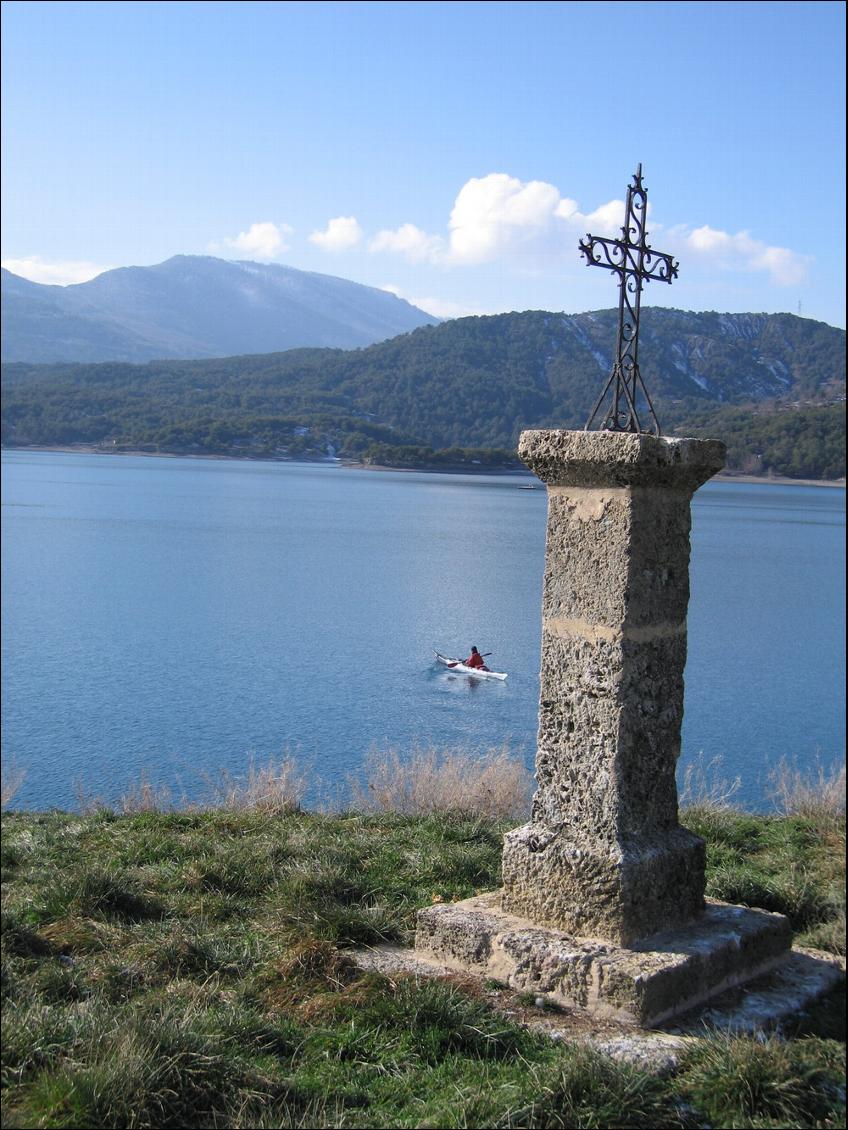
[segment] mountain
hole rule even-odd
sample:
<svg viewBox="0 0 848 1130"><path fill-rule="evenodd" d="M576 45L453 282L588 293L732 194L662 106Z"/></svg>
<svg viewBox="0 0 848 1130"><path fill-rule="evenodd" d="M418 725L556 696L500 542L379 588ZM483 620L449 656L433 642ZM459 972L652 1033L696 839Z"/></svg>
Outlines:
<svg viewBox="0 0 848 1130"><path fill-rule="evenodd" d="M2 270L2 360L37 363L117 361L140 362L162 358L185 359L272 352L299 347L354 348L369 345L438 321L417 308L387 292L339 278L282 266L220 260L212 257L177 256L155 266L121 268L108 271L87 282L64 287L34 283Z"/></svg>
<svg viewBox="0 0 848 1130"><path fill-rule="evenodd" d="M106 443L113 449L257 455L267 458L322 457L329 449L342 456L398 465L492 461L480 451L500 450L497 460L512 459L520 430L530 427L583 427L610 373L617 318L615 309L572 315L536 311L451 320L355 351L311 349L209 360L40 366L3 365L3 443L12 444ZM731 444L730 465L739 470L834 478L844 471L845 331L791 315L697 313L649 307L642 312L639 363L665 434L711 434Z"/></svg>

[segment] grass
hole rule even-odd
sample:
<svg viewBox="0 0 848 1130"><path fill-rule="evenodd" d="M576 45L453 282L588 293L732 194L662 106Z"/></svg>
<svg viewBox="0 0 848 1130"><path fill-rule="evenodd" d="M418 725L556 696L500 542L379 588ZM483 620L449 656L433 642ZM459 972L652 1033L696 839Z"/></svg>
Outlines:
<svg viewBox="0 0 848 1130"><path fill-rule="evenodd" d="M845 1125L844 1012L835 998L779 1037L699 1040L670 1075L613 1061L587 1044L550 1041L505 1017L491 988L362 972L350 958L351 948L383 942L410 943L417 909L498 887L503 833L516 821L452 803L411 815L392 811L321 813L302 811L290 791L268 789L268 778L258 771L208 809L174 810L163 796L137 793L125 812L100 807L87 813L3 813L2 1072L4 1127L836 1127ZM684 809L682 821L708 841L708 893L788 913L799 941L844 953L844 821L831 800L789 814L752 817L714 799Z"/></svg>
<svg viewBox="0 0 848 1130"><path fill-rule="evenodd" d="M479 756L472 757L460 750L445 750L429 747L418 748L402 756L395 748L387 751L372 750L366 758L364 770L365 784L354 778L349 783L353 807L363 811L417 814L451 811L491 817L518 819L528 814L532 791L532 778L523 763L510 755L507 748L490 750Z"/></svg>
<svg viewBox="0 0 848 1130"><path fill-rule="evenodd" d="M845 815L846 783L846 768L844 763L826 768L819 759L811 770L803 770L788 759L783 758L769 775L769 791L779 811L786 814L811 817L820 827L829 821L838 832L839 817Z"/></svg>
<svg viewBox="0 0 848 1130"><path fill-rule="evenodd" d="M707 895L733 903L759 907L787 915L794 929L796 944L846 955L845 857L845 765L826 770L819 764L806 774L784 758L770 774L770 793L777 812L772 816L757 816L732 808L732 799L739 786L739 779L729 782L720 778L720 759L704 765L696 762L686 775L682 797L681 822L708 842Z"/></svg>

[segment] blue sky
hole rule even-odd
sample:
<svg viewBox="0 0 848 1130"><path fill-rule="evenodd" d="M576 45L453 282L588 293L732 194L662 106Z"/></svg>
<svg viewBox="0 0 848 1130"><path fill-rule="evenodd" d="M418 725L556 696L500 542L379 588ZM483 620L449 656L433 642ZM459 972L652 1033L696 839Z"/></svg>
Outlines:
<svg viewBox="0 0 848 1130"><path fill-rule="evenodd" d="M844 5L840 2L640 3L475 2L137 3L3 2L3 264L36 281L68 284L116 266L157 263L180 252L282 263L391 289L440 316L540 308L573 312L615 305L616 285L609 273L586 268L576 249L584 233L617 235L626 184L640 161L649 193L651 244L681 260L678 281L648 286L644 302L697 310L789 312L845 326Z"/></svg>

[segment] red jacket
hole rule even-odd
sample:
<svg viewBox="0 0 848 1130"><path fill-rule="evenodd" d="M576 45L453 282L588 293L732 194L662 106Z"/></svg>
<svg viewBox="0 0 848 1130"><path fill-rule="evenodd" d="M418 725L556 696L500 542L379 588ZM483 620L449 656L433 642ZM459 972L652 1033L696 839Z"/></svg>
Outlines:
<svg viewBox="0 0 848 1130"><path fill-rule="evenodd" d="M479 652L473 652L470 657L465 660L463 665L474 668L484 668L485 664L483 658Z"/></svg>

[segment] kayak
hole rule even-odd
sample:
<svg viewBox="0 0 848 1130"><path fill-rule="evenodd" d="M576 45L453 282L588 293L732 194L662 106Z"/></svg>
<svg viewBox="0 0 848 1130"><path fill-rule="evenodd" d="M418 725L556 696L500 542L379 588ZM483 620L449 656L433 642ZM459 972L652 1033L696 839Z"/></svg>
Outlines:
<svg viewBox="0 0 848 1130"><path fill-rule="evenodd" d="M476 677L500 680L504 680L508 677L506 673L497 672L468 666L461 661L457 659L445 656L437 651L435 652L436 660L456 673L468 675Z"/></svg>

